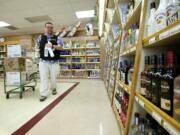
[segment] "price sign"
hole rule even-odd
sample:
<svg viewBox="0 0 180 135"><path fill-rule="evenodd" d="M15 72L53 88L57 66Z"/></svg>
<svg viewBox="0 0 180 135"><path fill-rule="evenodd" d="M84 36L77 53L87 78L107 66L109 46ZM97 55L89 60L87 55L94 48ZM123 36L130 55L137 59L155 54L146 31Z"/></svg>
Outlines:
<svg viewBox="0 0 180 135"><path fill-rule="evenodd" d="M180 133L180 131L179 133L176 129L166 122L164 122L163 127L172 135L179 135Z"/></svg>
<svg viewBox="0 0 180 135"><path fill-rule="evenodd" d="M155 42L156 40L154 36L153 38L149 39L149 44L151 44Z"/></svg>
<svg viewBox="0 0 180 135"><path fill-rule="evenodd" d="M144 108L144 102L141 100L139 100L139 104Z"/></svg>
<svg viewBox="0 0 180 135"><path fill-rule="evenodd" d="M138 98L139 97L135 96L135 99L138 103Z"/></svg>
<svg viewBox="0 0 180 135"><path fill-rule="evenodd" d="M174 27L170 30L170 34L171 36L175 34L180 32L180 25L179 25L175 27Z"/></svg>
<svg viewBox="0 0 180 135"><path fill-rule="evenodd" d="M159 39L161 40L170 36L170 31L167 31L163 32L163 33L159 35Z"/></svg>
<svg viewBox="0 0 180 135"><path fill-rule="evenodd" d="M160 124L161 124L162 120L161 116L156 113L157 112L152 112L152 115L155 120Z"/></svg>

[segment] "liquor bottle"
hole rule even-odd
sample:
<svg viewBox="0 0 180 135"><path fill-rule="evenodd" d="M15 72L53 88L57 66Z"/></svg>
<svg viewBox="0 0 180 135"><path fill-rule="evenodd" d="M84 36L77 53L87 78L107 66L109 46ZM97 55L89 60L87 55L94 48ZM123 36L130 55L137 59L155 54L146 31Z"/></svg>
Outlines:
<svg viewBox="0 0 180 135"><path fill-rule="evenodd" d="M128 84L131 85L132 83L133 76L134 68L134 62L132 60L130 63L130 67L128 73Z"/></svg>
<svg viewBox="0 0 180 135"><path fill-rule="evenodd" d="M156 32L160 31L160 30L165 28L167 26L166 21L167 17L166 16L166 8L169 0L160 0L160 3L158 8L155 13L155 20L156 24L155 22L156 26Z"/></svg>
<svg viewBox="0 0 180 135"><path fill-rule="evenodd" d="M147 36L149 36L155 33L156 31L155 26L154 28L155 24L155 16L156 6L154 1L153 1L150 6L151 10L150 9L150 14L147 24Z"/></svg>
<svg viewBox="0 0 180 135"><path fill-rule="evenodd" d="M173 87L174 82L173 82L175 77L178 75L179 75L179 71L180 69L177 65L179 64L179 57L178 60L175 56L174 52L172 51L168 51L167 56L167 68L166 72L163 76L161 80L161 90L160 105L161 109L171 116L173 115L173 95L174 85Z"/></svg>
<svg viewBox="0 0 180 135"><path fill-rule="evenodd" d="M141 118L140 123L140 135L145 135L145 119L143 118Z"/></svg>
<svg viewBox="0 0 180 135"><path fill-rule="evenodd" d="M141 87L140 94L145 97L146 97L147 94L148 96L148 92L146 88L147 78L147 74L149 69L150 63L150 57L149 56L145 56L145 68L143 72L141 72Z"/></svg>
<svg viewBox="0 0 180 135"><path fill-rule="evenodd" d="M123 77L122 70L122 65L123 67L122 61L120 61L118 70L119 72L119 80L122 81L122 75Z"/></svg>
<svg viewBox="0 0 180 135"><path fill-rule="evenodd" d="M129 66L127 60L124 60L124 65L123 69L124 75L125 78L123 79L125 79L124 82L124 83L128 85L128 76Z"/></svg>
<svg viewBox="0 0 180 135"><path fill-rule="evenodd" d="M132 126L131 127L131 128L130 133L131 131L130 135L140 135L139 122L139 113L135 113L134 118L134 122Z"/></svg>
<svg viewBox="0 0 180 135"><path fill-rule="evenodd" d="M145 128L145 135L150 135L151 125L151 117L147 112L145 119L146 117Z"/></svg>
<svg viewBox="0 0 180 135"><path fill-rule="evenodd" d="M153 97L152 92L152 77L155 73L157 69L157 56L156 55L152 55L150 58L150 69L147 74L146 87L147 95L146 93L146 98L150 101L152 101L152 95Z"/></svg>
<svg viewBox="0 0 180 135"><path fill-rule="evenodd" d="M180 1L178 0L169 0L169 2L166 9L167 23L167 25L169 25L175 22L180 19L180 10L179 12L180 8Z"/></svg>
<svg viewBox="0 0 180 135"><path fill-rule="evenodd" d="M165 58L163 53L159 55L158 58L158 62L157 71L156 73L152 73L152 88L151 86L152 90L152 101L150 101L156 105L156 106L160 107L160 93L161 83L161 79L163 75L165 72L164 63L165 65L165 60L164 60Z"/></svg>

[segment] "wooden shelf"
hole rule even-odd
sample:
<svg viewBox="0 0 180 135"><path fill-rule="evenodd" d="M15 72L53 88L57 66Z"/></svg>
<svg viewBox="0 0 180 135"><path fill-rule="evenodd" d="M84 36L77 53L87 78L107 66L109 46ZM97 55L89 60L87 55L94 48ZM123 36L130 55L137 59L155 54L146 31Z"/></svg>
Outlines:
<svg viewBox="0 0 180 135"><path fill-rule="evenodd" d="M145 48L148 47L154 47L166 45L171 45L173 44L171 43L176 44L178 45L180 34L180 20L179 20L174 23L170 25L156 33L148 37L143 40L143 45Z"/></svg>
<svg viewBox="0 0 180 135"><path fill-rule="evenodd" d="M129 56L135 54L136 50L136 45L133 46L127 49L123 52L121 53L120 54L121 58L123 56Z"/></svg>
<svg viewBox="0 0 180 135"><path fill-rule="evenodd" d="M114 104L113 104L112 108L113 106L113 110L115 114L116 119L120 128L120 130L122 134L123 135L125 134L125 127L123 125L118 112Z"/></svg>
<svg viewBox="0 0 180 135"><path fill-rule="evenodd" d="M155 120L171 134L174 135L178 135L180 132L180 124L174 119L168 115L159 108L157 107L142 96L140 94L136 93L135 100L136 100L138 104L139 103L141 107L145 109Z"/></svg>
<svg viewBox="0 0 180 135"><path fill-rule="evenodd" d="M130 96L131 92L131 87L127 85L119 80L116 81L119 86L121 86L121 89L122 87L124 91L126 91Z"/></svg>
<svg viewBox="0 0 180 135"><path fill-rule="evenodd" d="M87 48L83 47L81 48L71 48L71 50L85 50Z"/></svg>
<svg viewBox="0 0 180 135"><path fill-rule="evenodd" d="M93 70L98 71L102 69L85 69L88 71L89 71Z"/></svg>
<svg viewBox="0 0 180 135"><path fill-rule="evenodd" d="M86 64L100 64L100 62L86 62Z"/></svg>
<svg viewBox="0 0 180 135"><path fill-rule="evenodd" d="M73 63L70 62L61 62L59 63L60 65L63 64L61 65L69 64L69 65Z"/></svg>
<svg viewBox="0 0 180 135"><path fill-rule="evenodd" d="M124 27L126 30L129 26L130 28L132 24L133 25L135 22L139 22L137 21L135 21L139 18L136 16L140 15L141 11L142 0L141 1L141 3L140 1L134 9L131 15L127 21L124 25Z"/></svg>
<svg viewBox="0 0 180 135"><path fill-rule="evenodd" d="M86 62L72 62L72 64L86 64Z"/></svg>
<svg viewBox="0 0 180 135"><path fill-rule="evenodd" d="M60 69L60 71L73 71L70 69Z"/></svg>
<svg viewBox="0 0 180 135"><path fill-rule="evenodd" d="M70 69L73 71L86 71L86 69Z"/></svg>

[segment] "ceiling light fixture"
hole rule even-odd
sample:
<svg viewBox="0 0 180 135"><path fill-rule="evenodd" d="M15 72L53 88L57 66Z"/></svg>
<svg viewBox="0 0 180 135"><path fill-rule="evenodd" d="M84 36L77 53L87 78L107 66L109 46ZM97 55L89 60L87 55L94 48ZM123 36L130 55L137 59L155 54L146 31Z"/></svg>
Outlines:
<svg viewBox="0 0 180 135"><path fill-rule="evenodd" d="M101 37L103 32L103 28L104 16L105 4L105 0L99 0L99 36Z"/></svg>
<svg viewBox="0 0 180 135"><path fill-rule="evenodd" d="M95 16L95 11L93 10L88 10L86 11L79 11L75 12L78 19L79 17L79 19L82 18L90 18Z"/></svg>
<svg viewBox="0 0 180 135"><path fill-rule="evenodd" d="M0 21L0 27L4 27L9 26L11 25L3 21Z"/></svg>

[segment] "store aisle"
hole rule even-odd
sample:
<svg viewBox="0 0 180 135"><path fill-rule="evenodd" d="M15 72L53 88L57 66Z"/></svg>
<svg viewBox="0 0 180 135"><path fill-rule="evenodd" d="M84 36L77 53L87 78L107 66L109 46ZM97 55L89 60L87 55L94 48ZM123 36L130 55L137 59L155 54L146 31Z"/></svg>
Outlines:
<svg viewBox="0 0 180 135"><path fill-rule="evenodd" d="M66 97L50 112L38 123L26 134L31 135L41 135L39 134L48 135L103 135L120 135L119 129L115 118L105 89L104 84L102 80L80 80L80 82L78 86ZM70 81L78 81L76 80L67 80Z"/></svg>

